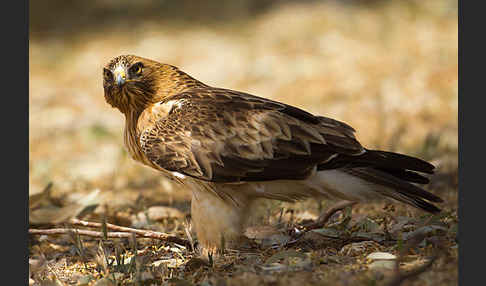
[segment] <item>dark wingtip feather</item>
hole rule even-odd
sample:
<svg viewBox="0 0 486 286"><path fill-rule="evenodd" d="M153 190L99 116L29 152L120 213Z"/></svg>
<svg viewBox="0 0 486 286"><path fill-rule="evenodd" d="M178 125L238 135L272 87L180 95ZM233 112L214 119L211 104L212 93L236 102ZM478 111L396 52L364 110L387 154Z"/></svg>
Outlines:
<svg viewBox="0 0 486 286"><path fill-rule="evenodd" d="M414 198L414 205L419 208L430 213L436 214L441 212L441 209L430 203L426 201L419 198Z"/></svg>
<svg viewBox="0 0 486 286"><path fill-rule="evenodd" d="M381 194L412 205L416 207L431 213L441 212L439 208L429 202L435 202L439 203L444 201L441 198L413 184L396 177L392 174L386 172L375 168L351 168L342 170L352 175L356 176L369 182L390 188L386 191L381 192Z"/></svg>
<svg viewBox="0 0 486 286"><path fill-rule="evenodd" d="M414 197L418 198L422 198L432 202L436 202L438 203L443 202L443 199L430 192L425 190L420 187L410 183L406 181L396 177L392 174L381 171L383 170L373 169L368 169L368 174L375 173L378 177L374 176L375 182L381 182L381 184L387 184L391 187L403 191L405 195Z"/></svg>
<svg viewBox="0 0 486 286"><path fill-rule="evenodd" d="M421 159L397 153L377 150L367 150L366 154L374 159L378 161L383 161L382 163L386 164L390 164L389 168L390 167L405 169L431 174L435 173L434 172L435 166Z"/></svg>
<svg viewBox="0 0 486 286"><path fill-rule="evenodd" d="M429 183L429 179L413 171L410 171L401 169L383 168L378 167L375 169L377 169L392 175L400 179L411 182L421 184L427 184Z"/></svg>

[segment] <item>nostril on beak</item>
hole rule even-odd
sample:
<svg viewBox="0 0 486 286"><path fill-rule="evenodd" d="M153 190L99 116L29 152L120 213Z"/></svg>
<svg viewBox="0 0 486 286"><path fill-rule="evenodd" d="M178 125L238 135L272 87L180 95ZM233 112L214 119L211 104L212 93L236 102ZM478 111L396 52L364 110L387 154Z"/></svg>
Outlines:
<svg viewBox="0 0 486 286"><path fill-rule="evenodd" d="M119 86L123 85L126 81L126 73L124 67L120 66L118 66L114 71L115 80L117 85Z"/></svg>
<svg viewBox="0 0 486 286"><path fill-rule="evenodd" d="M120 86L124 84L125 82L125 76L121 74L117 74L116 77L116 82L118 86Z"/></svg>

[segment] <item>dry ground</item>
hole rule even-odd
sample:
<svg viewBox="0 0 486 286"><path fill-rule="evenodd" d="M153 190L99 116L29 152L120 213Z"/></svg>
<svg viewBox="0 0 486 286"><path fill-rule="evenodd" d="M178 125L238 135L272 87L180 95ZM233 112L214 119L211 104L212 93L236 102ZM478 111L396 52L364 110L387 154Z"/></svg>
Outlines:
<svg viewBox="0 0 486 286"><path fill-rule="evenodd" d="M454 285L458 284L457 257L457 123L458 89L457 8L448 1L394 1L389 4L366 6L340 5L330 1L320 4L286 4L247 20L207 25L170 25L147 21L130 29L112 27L60 37L30 37L30 126L30 228L64 227L67 220L74 216L93 222L106 220L113 224L168 233L184 239L190 231L189 193L153 171L130 160L122 146L123 116L104 102L102 86L102 66L115 55L131 53L175 65L207 84L244 91L295 105L314 113L336 118L355 127L359 140L368 148L382 148L418 156L432 161L439 168L428 189L444 198L443 213L433 217L406 206L384 202L359 205L335 214L324 228L309 232L295 242L289 243L296 235L288 230L316 219L319 213L332 207L332 202L305 201L295 204L263 201L255 213L254 224L266 227L250 229L248 233L253 239L247 250L236 251L226 250L223 255L215 255L212 265L200 265L190 247L148 238L103 239L74 235L31 235L29 248L31 277L37 285L139 285L304 285L314 283L322 285L387 285L396 274L385 261L377 263L365 258L374 251L388 252L400 257L399 269L405 273L423 265L433 257L438 257L422 275L407 279L402 285ZM50 181L54 184L48 192L42 192Z"/></svg>

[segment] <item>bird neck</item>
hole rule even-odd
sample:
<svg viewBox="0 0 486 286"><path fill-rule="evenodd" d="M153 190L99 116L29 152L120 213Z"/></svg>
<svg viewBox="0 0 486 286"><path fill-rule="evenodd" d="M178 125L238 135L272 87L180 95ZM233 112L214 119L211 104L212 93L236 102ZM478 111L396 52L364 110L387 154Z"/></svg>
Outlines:
<svg viewBox="0 0 486 286"><path fill-rule="evenodd" d="M125 116L125 126L124 139L127 150L134 159L140 161L144 161L144 156L140 153L139 142L140 135L137 126L139 117L146 108L169 97L194 88L208 87L208 86L185 73L176 67L168 65L162 65L157 69L158 73L155 77L159 79L155 81L156 85L152 96L143 96L143 94L132 97L131 104L127 104L120 106L125 108L119 108ZM124 98L130 98L128 96Z"/></svg>
<svg viewBox="0 0 486 286"><path fill-rule="evenodd" d="M146 108L167 98L191 89L196 88L208 87L208 86L175 67L170 65L157 63L158 65L153 67L153 72L147 78L146 84L141 87L122 91L123 95L119 97L116 106L127 118L138 117Z"/></svg>
<svg viewBox="0 0 486 286"><path fill-rule="evenodd" d="M132 110L132 111L125 113L125 122L124 139L124 143L127 151L134 160L144 163L145 161L144 157L142 153L139 145L139 141L140 135L137 129L137 125L138 119L141 113L136 110Z"/></svg>
<svg viewBox="0 0 486 286"><path fill-rule="evenodd" d="M151 104L159 102L169 97L183 92L195 88L208 87L207 85L201 82L174 66L168 65L163 65L159 70L160 74L160 78L163 79L158 81L156 96L153 98L153 102Z"/></svg>

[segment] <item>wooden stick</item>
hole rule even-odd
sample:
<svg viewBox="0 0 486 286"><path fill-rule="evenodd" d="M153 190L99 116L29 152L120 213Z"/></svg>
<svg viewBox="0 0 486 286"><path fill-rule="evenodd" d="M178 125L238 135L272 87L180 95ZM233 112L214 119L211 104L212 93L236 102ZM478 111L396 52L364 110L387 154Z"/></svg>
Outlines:
<svg viewBox="0 0 486 286"><path fill-rule="evenodd" d="M95 231L78 229L69 229L59 228L55 228L53 229L29 229L29 233L31 234L44 235L49 235L68 234L72 232L77 233L80 235L83 235L93 237L98 237L102 238L104 233ZM132 234L125 232L109 232L108 231L107 236L111 238L128 238L132 236Z"/></svg>
<svg viewBox="0 0 486 286"><path fill-rule="evenodd" d="M338 211L345 209L346 207L355 205L358 202L344 201L338 203L331 207L328 211L323 214L322 213L316 221L316 222L309 224L304 226L306 232L307 231L314 229L321 228L326 224L333 214L334 214Z"/></svg>
<svg viewBox="0 0 486 286"><path fill-rule="evenodd" d="M120 226L112 224L106 223L106 227L109 229L117 231L118 232L107 232L107 236L111 238L125 238L123 237L130 238L132 233L137 235L139 237L151 238L171 242L190 247L190 242L184 239L164 233L147 230L136 229L127 227ZM43 234L47 235L58 234L66 234L71 231L75 231L82 235L94 237L103 237L103 232L99 232L95 231L78 229L66 229L58 228L56 229L29 229L29 234ZM84 221L73 218L68 222L74 225L96 228L102 228L102 223Z"/></svg>
<svg viewBox="0 0 486 286"><path fill-rule="evenodd" d="M116 225L108 223L106 223L106 227L109 229L122 232L127 232L134 233L140 236L144 237L148 237L155 238L163 240L174 239L181 239L174 236L165 233L147 230L137 229L126 227ZM87 227L98 228L102 228L102 223L84 221L73 218L68 222L74 225L78 225Z"/></svg>
<svg viewBox="0 0 486 286"><path fill-rule="evenodd" d="M402 284L405 280L416 277L430 268L437 258L437 256L433 256L427 263L410 271L405 273L401 272L399 272L390 280L388 284L385 285L389 286L398 286Z"/></svg>

